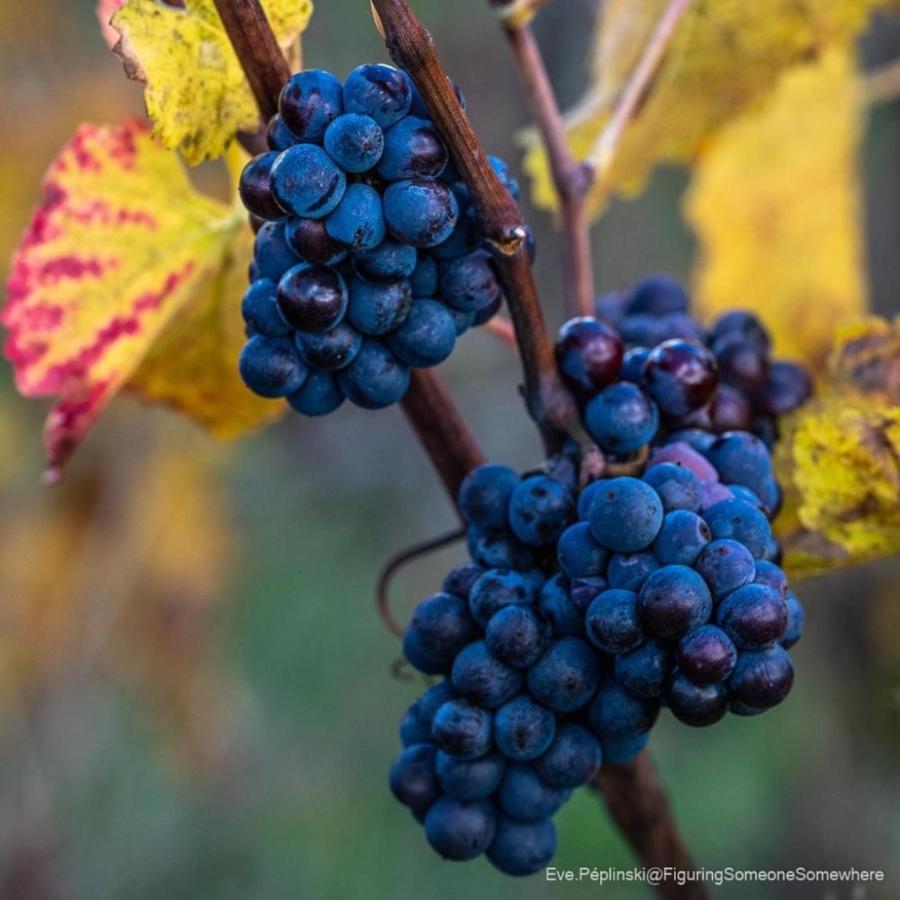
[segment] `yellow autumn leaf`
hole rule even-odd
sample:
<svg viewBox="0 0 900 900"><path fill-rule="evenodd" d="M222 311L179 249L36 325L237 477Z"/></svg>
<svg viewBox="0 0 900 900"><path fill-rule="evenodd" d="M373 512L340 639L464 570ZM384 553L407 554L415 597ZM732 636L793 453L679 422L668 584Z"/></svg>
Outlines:
<svg viewBox="0 0 900 900"><path fill-rule="evenodd" d="M44 198L13 258L2 322L9 332L3 350L15 369L17 387L25 396L56 396L44 434L50 470L59 470L95 422L104 407L120 389L129 385L146 397L175 405L219 434L230 435L277 416L284 406L254 397L240 382L236 363L241 346L240 297L250 250L245 215L237 204L227 205L195 191L179 158L152 139L145 124L134 119L116 127L82 126L52 165L43 183Z"/></svg>
<svg viewBox="0 0 900 900"><path fill-rule="evenodd" d="M156 0L128 0L112 18L112 27L122 35L115 52L122 58L129 76L145 83L145 100L149 116L154 122L154 133L167 147L180 150L190 165L220 156L238 131L256 131L259 119L256 103L212 0L187 0L183 9L161 3ZM306 27L313 10L312 0L263 0L263 7L281 46L286 50Z"/></svg>
<svg viewBox="0 0 900 900"><path fill-rule="evenodd" d="M848 47L866 25L873 10L888 5L887 0L770 0L764 3L749 3L744 0L697 0L683 16L649 94L625 132L610 167L597 180L588 198L591 212L598 215L610 194L632 194L641 190L653 168L660 163L689 163L709 145L719 128L763 99L788 68L819 58L829 47ZM591 87L567 117L568 139L578 160L592 160L599 149L598 142L613 107L669 0L605 0L591 57L594 61ZM524 167L532 178L535 204L552 210L557 202L544 152L536 135L528 136Z"/></svg>
<svg viewBox="0 0 900 900"><path fill-rule="evenodd" d="M699 239L700 259L696 279L698 312L707 319L736 307L752 309L774 334L777 352L821 370L830 351L835 326L858 318L867 310L861 223L861 189L857 167L862 125L862 91L848 51L835 50L820 61L788 70L765 103L725 127L697 167L686 205L687 216Z"/></svg>
<svg viewBox="0 0 900 900"><path fill-rule="evenodd" d="M778 533L786 549L785 563L793 577L804 577L900 552L900 319L892 323L873 317L839 330L826 381L816 399L788 418L777 454L779 475L786 485L785 513L778 520Z"/></svg>

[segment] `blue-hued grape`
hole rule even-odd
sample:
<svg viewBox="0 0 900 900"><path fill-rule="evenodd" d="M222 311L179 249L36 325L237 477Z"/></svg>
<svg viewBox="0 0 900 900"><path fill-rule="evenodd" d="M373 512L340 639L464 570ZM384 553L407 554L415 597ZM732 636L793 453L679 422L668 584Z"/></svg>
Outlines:
<svg viewBox="0 0 900 900"><path fill-rule="evenodd" d="M385 64L365 64L354 69L346 79L343 90L343 104L345 111L370 116L385 130L408 114L412 101L412 85L407 75L402 71Z"/></svg>
<svg viewBox="0 0 900 900"><path fill-rule="evenodd" d="M653 545L653 551L662 565L693 565L700 553L711 540L711 532L705 521L695 513L687 510L679 509L666 514L661 529Z"/></svg>
<svg viewBox="0 0 900 900"><path fill-rule="evenodd" d="M788 654L782 647L777 645L766 650L741 652L734 672L729 681L734 700L758 710L771 708L781 702L788 694L793 683L794 672Z"/></svg>
<svg viewBox="0 0 900 900"><path fill-rule="evenodd" d="M448 358L452 352L456 341L456 324L445 306L436 300L426 299L418 299L413 301L407 317L397 330L389 336L387 343L394 354L409 365L424 368L436 365Z"/></svg>
<svg viewBox="0 0 900 900"><path fill-rule="evenodd" d="M650 349L646 347L631 347L624 355L619 375L622 380L636 384L641 384L643 380L643 368L650 353Z"/></svg>
<svg viewBox="0 0 900 900"><path fill-rule="evenodd" d="M412 178L436 178L442 173L450 157L447 148L434 125L429 120L411 116L407 116L388 129L384 137L384 152L378 164L377 171L380 176L389 181L395 181Z"/></svg>
<svg viewBox="0 0 900 900"><path fill-rule="evenodd" d="M541 546L555 541L574 517L574 502L570 492L563 484L548 476L535 475L520 481L513 490L509 505L509 520L512 531L523 542L531 546Z"/></svg>
<svg viewBox="0 0 900 900"><path fill-rule="evenodd" d="M414 270L409 277L413 292L415 297L432 297L437 294L439 273L437 260L429 256L419 255Z"/></svg>
<svg viewBox="0 0 900 900"><path fill-rule="evenodd" d="M607 571L607 577L610 587L636 592L640 590L649 575L660 566L653 552L642 552L619 554L613 554L610 559Z"/></svg>
<svg viewBox="0 0 900 900"><path fill-rule="evenodd" d="M568 527L561 535L557 544L557 558L562 569L570 578L581 578L602 575L605 571L608 554L595 540L587 522L579 522Z"/></svg>
<svg viewBox="0 0 900 900"><path fill-rule="evenodd" d="M389 406L401 399L408 389L410 381L410 368L401 362L382 344L376 340L366 339L350 365L340 371L338 378L341 389L351 402L366 409L376 409Z"/></svg>
<svg viewBox="0 0 900 900"><path fill-rule="evenodd" d="M651 442L655 436L659 425L659 412L653 400L637 385L623 381L605 388L588 403L584 415L585 426L591 436L604 451L617 454L629 454L635 452Z"/></svg>
<svg viewBox="0 0 900 900"><path fill-rule="evenodd" d="M557 842L555 828L551 818L535 823L525 823L502 815L497 817L496 831L494 839L487 851L487 857L496 868L506 874L514 876L526 876L542 870L555 854Z"/></svg>
<svg viewBox="0 0 900 900"><path fill-rule="evenodd" d="M475 469L466 476L459 490L458 500L461 513L467 523L489 530L500 531L508 528L508 508L513 491L521 480L519 475L510 467L493 464L486 464Z"/></svg>
<svg viewBox="0 0 900 900"><path fill-rule="evenodd" d="M239 194L246 209L251 213L265 220L279 220L285 218L285 212L277 202L272 191L271 178L272 165L278 157L278 153L268 152L255 157L244 167L239 182Z"/></svg>
<svg viewBox="0 0 900 900"><path fill-rule="evenodd" d="M335 240L328 234L324 220L291 217L285 225L285 238L292 249L305 261L326 266L334 266L346 259L349 253L348 248Z"/></svg>
<svg viewBox="0 0 900 900"><path fill-rule="evenodd" d="M423 179L412 179L393 183L386 190L383 197L384 214L388 229L395 238L419 249L436 246L450 236L456 223L459 212L456 199L451 190L441 182Z"/></svg>
<svg viewBox="0 0 900 900"><path fill-rule="evenodd" d="M291 215L315 219L323 218L336 208L346 190L346 176L319 146L311 144L300 144L288 149L278 156L271 169L272 190L278 204Z"/></svg>
<svg viewBox="0 0 900 900"><path fill-rule="evenodd" d="M735 498L735 494L730 489L718 482L709 481L701 482L701 512L705 515L708 510L717 504L726 500L731 500Z"/></svg>
<svg viewBox="0 0 900 900"><path fill-rule="evenodd" d="M709 726L723 718L729 708L729 692L725 685L720 683L697 684L682 673L676 673L666 694L667 705L675 717L685 724L697 727Z"/></svg>
<svg viewBox="0 0 900 900"><path fill-rule="evenodd" d="M280 114L276 114L271 118L267 127L266 136L268 146L270 150L275 151L279 153L300 142L300 138L291 130Z"/></svg>
<svg viewBox="0 0 900 900"><path fill-rule="evenodd" d="M668 565L657 570L648 577L640 591L638 602L638 609L642 624L654 637L665 641L677 640L707 620L712 610L712 597L706 584L697 572L683 565Z"/></svg>
<svg viewBox="0 0 900 900"><path fill-rule="evenodd" d="M650 486L632 477L621 477L604 481L602 489L597 491L590 508L589 519L591 530L595 538L604 547L619 553L635 552L647 548L656 537L662 524L663 510L659 496Z"/></svg>
<svg viewBox="0 0 900 900"><path fill-rule="evenodd" d="M268 278L277 283L287 271L302 261L288 243L286 237L286 227L284 222L265 222L260 228L254 239L254 258L256 269L254 280L261 278Z"/></svg>
<svg viewBox="0 0 900 900"><path fill-rule="evenodd" d="M812 383L808 373L802 367L790 362L779 361L770 365L768 381L758 396L762 410L770 416L781 416L801 406L812 395Z"/></svg>
<svg viewBox="0 0 900 900"><path fill-rule="evenodd" d="M404 654L414 667L427 674L434 674L448 672L454 658L461 649L477 637L475 624L470 617L466 601L450 594L439 593L423 600L416 607L404 636Z"/></svg>
<svg viewBox="0 0 900 900"><path fill-rule="evenodd" d="M389 282L412 276L417 267L417 254L414 248L387 237L377 247L354 254L352 262L353 268L357 275L369 281L380 282ZM414 296L428 296L416 292L411 281L411 287Z"/></svg>
<svg viewBox="0 0 900 900"><path fill-rule="evenodd" d="M299 355L310 367L327 372L335 372L347 367L359 355L363 339L360 333L344 322L322 334L315 334L300 332L295 333L295 342Z"/></svg>
<svg viewBox="0 0 900 900"><path fill-rule="evenodd" d="M348 113L338 117L331 122L324 133L324 148L331 157L345 172L357 174L370 170L380 161L385 148L385 136L381 128L371 117L354 113Z"/></svg>
<svg viewBox="0 0 900 900"><path fill-rule="evenodd" d="M611 738L604 738L601 743L604 762L609 765L621 765L631 762L646 746L649 740L649 733L645 732L631 737L615 739Z"/></svg>
<svg viewBox="0 0 900 900"><path fill-rule="evenodd" d="M799 641L804 631L805 623L805 616L803 608L794 592L788 592L786 596L787 622L780 643L783 648L788 649Z"/></svg>
<svg viewBox="0 0 900 900"><path fill-rule="evenodd" d="M454 687L471 702L487 709L494 709L513 697L521 689L523 677L520 672L502 663L491 655L483 641L478 641L469 645L458 654L453 664L451 677Z"/></svg>
<svg viewBox="0 0 900 900"><path fill-rule="evenodd" d="M485 643L492 656L509 666L520 669L526 668L534 663L542 653L547 642L547 628L529 606L510 605L499 610L489 621L485 630Z"/></svg>
<svg viewBox="0 0 900 900"><path fill-rule="evenodd" d="M723 315L715 322L709 336L710 343L714 344L724 337L735 338L748 341L764 351L768 351L770 344L770 338L765 328L753 314L742 310L734 310Z"/></svg>
<svg viewBox="0 0 900 900"><path fill-rule="evenodd" d="M624 348L620 337L608 326L590 317L580 317L569 320L562 326L555 347L556 358L560 371L567 382L577 390L586 394L592 394L607 385L615 379L622 363Z"/></svg>
<svg viewBox="0 0 900 900"><path fill-rule="evenodd" d="M445 307L453 320L457 336L461 335L475 324L476 313L472 311L467 312L458 310L451 307Z"/></svg>
<svg viewBox="0 0 900 900"><path fill-rule="evenodd" d="M664 445L685 444L699 454L704 454L717 439L717 435L696 427L685 427L669 433L663 441ZM696 472L701 481L705 476ZM707 464L708 469L712 468ZM668 460L674 462L678 460Z"/></svg>
<svg viewBox="0 0 900 900"><path fill-rule="evenodd" d="M633 737L649 730L655 722L659 713L659 704L657 700L639 698L630 693L614 679L607 679L600 686L595 697L587 708L588 721L591 728L603 741L609 738L618 739Z"/></svg>
<svg viewBox="0 0 900 900"><path fill-rule="evenodd" d="M444 579L441 589L444 593L449 593L467 600L472 586L485 571L479 566L472 563L466 563L455 567L448 572Z"/></svg>
<svg viewBox="0 0 900 900"><path fill-rule="evenodd" d="M250 390L261 396L269 398L281 398L293 393L301 387L308 373L308 369L299 358L291 341L284 338L272 338L261 335L255 335L248 340L241 353L239 363L240 375Z"/></svg>
<svg viewBox="0 0 900 900"><path fill-rule="evenodd" d="M764 514L746 502L736 499L729 499L717 503L704 512L704 516L715 539L730 538L744 544L757 559L764 559L772 535L770 525Z"/></svg>
<svg viewBox="0 0 900 900"><path fill-rule="evenodd" d="M627 652L636 648L644 641L645 636L638 613L638 595L631 590L611 589L599 594L588 608L585 619L586 633L591 642L599 649L607 653L614 654Z"/></svg>
<svg viewBox="0 0 900 900"><path fill-rule="evenodd" d="M503 302L503 293L498 293L493 300L486 305L475 310L472 314L471 326L479 327L492 319L499 311Z"/></svg>
<svg viewBox="0 0 900 900"><path fill-rule="evenodd" d="M282 89L279 100L279 112L284 122L300 141L315 143L320 143L330 122L343 112L342 87L338 79L329 73L321 70L306 70L294 75Z"/></svg>
<svg viewBox="0 0 900 900"><path fill-rule="evenodd" d="M526 693L512 699L496 710L494 721L494 739L497 747L508 759L521 761L534 759L545 752L555 736L556 724L555 716L551 711L532 700Z"/></svg>
<svg viewBox="0 0 900 900"><path fill-rule="evenodd" d="M702 576L712 592L717 597L722 597L753 580L757 570L753 556L742 543L729 539L719 539L708 543L702 550L695 563L695 567Z"/></svg>
<svg viewBox="0 0 900 900"><path fill-rule="evenodd" d="M785 603L774 590L764 584L752 583L743 586L727 596L718 607L715 620L731 638L739 649L755 650L764 648L782 637L787 621L787 609Z"/></svg>
<svg viewBox="0 0 900 900"><path fill-rule="evenodd" d="M535 563L533 551L510 533L506 532L485 531L476 526L470 526L467 538L467 544L470 555L475 562L487 569L525 570L531 568Z"/></svg>
<svg viewBox="0 0 900 900"><path fill-rule="evenodd" d="M334 376L329 371L311 371L301 387L286 397L288 402L295 411L303 415L314 417L323 416L335 411L344 401L344 396L338 385Z"/></svg>
<svg viewBox="0 0 900 900"><path fill-rule="evenodd" d="M278 307L285 321L295 330L312 333L328 332L341 322L348 308L348 291L343 277L334 269L329 267L302 263L288 270L278 283L277 294Z"/></svg>
<svg viewBox="0 0 900 900"><path fill-rule="evenodd" d="M506 760L498 753L492 752L476 760L466 760L438 751L435 758L435 772L440 786L448 796L461 801L481 800L488 799L498 788L506 768Z"/></svg>
<svg viewBox="0 0 900 900"><path fill-rule="evenodd" d="M431 729L430 724L423 721L420 710L421 701L417 700L408 708L401 719L399 730L399 734L403 748L407 748L413 745L431 742Z"/></svg>
<svg viewBox="0 0 900 900"><path fill-rule="evenodd" d="M519 186L518 182L513 176L506 162L497 156L489 155L488 159L491 166L503 185L510 193L514 200L518 200L519 192Z"/></svg>
<svg viewBox="0 0 900 900"><path fill-rule="evenodd" d="M484 709L461 698L456 698L447 701L436 710L432 722L432 737L438 748L452 756L463 759L476 759L487 753L492 745L493 723L491 714Z"/></svg>
<svg viewBox="0 0 900 900"><path fill-rule="evenodd" d="M652 466L644 472L642 480L654 488L659 496L666 514L675 510L688 510L695 513L700 509L701 483L693 472L682 466L664 462Z"/></svg>
<svg viewBox="0 0 900 900"><path fill-rule="evenodd" d="M771 457L764 443L757 437L747 432L738 431L722 435L706 452L707 457L717 470L721 481L742 485L759 494L758 487L772 475Z"/></svg>
<svg viewBox="0 0 900 900"><path fill-rule="evenodd" d="M614 664L614 673L616 680L635 696L647 699L657 697L662 693L671 673L672 665L672 657L669 650L651 639L632 651L616 656Z"/></svg>
<svg viewBox="0 0 900 900"><path fill-rule="evenodd" d="M482 854L490 845L494 838L497 826L497 817L492 804L482 800L463 802L445 796L433 802L424 819L426 837L434 850L444 858L459 861L471 860Z"/></svg>
<svg viewBox="0 0 900 900"><path fill-rule="evenodd" d="M450 680L446 679L427 689L417 701L418 713L419 717L423 724L427 726L430 734L432 722L437 711L442 705L457 696Z"/></svg>
<svg viewBox="0 0 900 900"><path fill-rule="evenodd" d="M572 712L584 706L595 692L601 676L600 661L595 651L583 640L573 637L564 637L552 642L546 652L529 670L527 681L530 692L541 704L557 712Z"/></svg>
<svg viewBox="0 0 900 900"><path fill-rule="evenodd" d="M554 739L544 754L533 762L535 771L546 784L552 787L573 789L589 782L599 769L602 757L600 743L592 733L582 726L574 723L568 723L558 728Z"/></svg>
<svg viewBox="0 0 900 900"><path fill-rule="evenodd" d="M644 366L644 384L663 412L668 416L682 417L700 408L711 399L718 383L718 377L715 358L707 349L693 342L673 338L662 343L651 352Z"/></svg>
<svg viewBox="0 0 900 900"><path fill-rule="evenodd" d="M460 207L459 216L452 232L448 238L440 244L431 249L431 253L435 260L448 261L463 257L477 249L482 237L476 221L466 212L466 208L454 186L451 185Z"/></svg>
<svg viewBox="0 0 900 900"><path fill-rule="evenodd" d="M571 581L569 589L569 597L572 604L577 610L581 616L585 615L592 602L599 594L608 589L609 585L605 577L594 577L592 578L578 578ZM578 635L582 633L582 628L578 628Z"/></svg>
<svg viewBox="0 0 900 900"><path fill-rule="evenodd" d="M389 781L391 790L396 798L415 812L424 812L442 793L435 774L435 747L429 743L419 743L407 747L396 759L391 767Z"/></svg>
<svg viewBox="0 0 900 900"><path fill-rule="evenodd" d="M473 311L484 308L500 295L500 288L490 255L485 250L477 250L465 256L439 263L439 284L441 296L445 302L457 309L464 311Z"/></svg>
<svg viewBox="0 0 900 900"><path fill-rule="evenodd" d="M584 615L573 602L569 589L569 580L563 575L556 574L545 582L538 599L538 608L545 621L549 623L554 636L572 635L580 638L584 633Z"/></svg>
<svg viewBox="0 0 900 900"><path fill-rule="evenodd" d="M371 250L378 246L385 238L386 232L381 196L378 191L366 184L358 183L348 186L336 208L325 217L325 225L328 235L354 252Z"/></svg>
<svg viewBox="0 0 900 900"><path fill-rule="evenodd" d="M532 765L522 762L515 762L508 765L497 795L498 805L502 813L522 822L536 822L554 815L568 799L571 793L570 789L553 787L543 782Z"/></svg>
<svg viewBox="0 0 900 900"><path fill-rule="evenodd" d="M412 293L408 280L400 279L392 282L374 283L358 278L352 278L349 285L349 303L347 314L350 323L364 334L377 336L387 334L394 331L403 324L409 314L413 300Z"/></svg>
<svg viewBox="0 0 900 900"><path fill-rule="evenodd" d="M271 279L263 278L253 282L245 293L242 301L241 310L244 321L252 331L270 337L281 337L289 335L292 329L284 318L279 309L276 298L276 285Z"/></svg>
<svg viewBox="0 0 900 900"><path fill-rule="evenodd" d="M782 599L786 599L788 594L788 583L787 578L783 570L777 565L772 562L762 560L758 560L755 565L753 581L767 585L775 591Z"/></svg>
<svg viewBox="0 0 900 900"><path fill-rule="evenodd" d="M737 651L732 641L727 634L715 625L707 624L694 629L680 641L676 654L676 661L682 672L692 681L698 684L714 683L725 681L731 674L736 663Z"/></svg>
<svg viewBox="0 0 900 900"><path fill-rule="evenodd" d="M683 285L675 279L665 275L657 275L643 279L631 291L626 300L628 314L649 314L655 316L661 316L666 314L688 312L689 300Z"/></svg>
<svg viewBox="0 0 900 900"><path fill-rule="evenodd" d="M473 585L469 594L469 606L473 618L482 628L486 627L490 619L501 609L510 605L530 605L534 603L536 592L535 587L523 573L516 571L506 571L498 569L487 570Z"/></svg>

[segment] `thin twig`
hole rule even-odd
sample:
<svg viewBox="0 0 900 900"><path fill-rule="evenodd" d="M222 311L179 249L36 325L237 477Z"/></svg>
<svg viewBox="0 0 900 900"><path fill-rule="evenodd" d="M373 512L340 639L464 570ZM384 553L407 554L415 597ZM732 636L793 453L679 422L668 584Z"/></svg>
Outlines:
<svg viewBox="0 0 900 900"><path fill-rule="evenodd" d="M691 4L693 0L670 0L647 43L642 54L617 103L610 119L595 143L589 158L594 166L596 179L602 178L609 169L625 129L634 117L642 104L663 60L682 16Z"/></svg>
<svg viewBox="0 0 900 900"><path fill-rule="evenodd" d="M679 884L675 876L676 872L687 873L696 870L696 866L680 834L648 753L644 750L632 762L624 764L604 764L593 785L602 795L610 814L646 868L660 870L668 876L654 886L660 896L669 900L707 900L709 892L702 882L685 879L685 884Z"/></svg>
<svg viewBox="0 0 900 900"><path fill-rule="evenodd" d="M484 462L484 457L468 425L460 413L442 377L434 370L413 369L410 388L401 402L405 413L455 505L459 487L467 473Z"/></svg>
<svg viewBox="0 0 900 900"><path fill-rule="evenodd" d="M391 608L389 591L391 582L396 572L408 563L422 556L433 552L462 539L466 533L465 528L457 528L452 531L416 544L389 559L379 577L376 592L376 605L380 617L393 634L402 637L404 630L393 615Z"/></svg>
<svg viewBox="0 0 900 900"><path fill-rule="evenodd" d="M540 427L548 453L556 452L566 433L577 428L577 407L559 377L524 242L526 230L517 205L499 180L457 97L450 80L440 62L431 36L404 0L371 0L378 25L393 60L411 76L432 118L445 140L455 163L468 186L485 235L496 250L497 268L506 293L524 371L526 405L532 417Z"/></svg>
<svg viewBox="0 0 900 900"><path fill-rule="evenodd" d="M514 329L510 321L504 318L495 316L486 323L483 327L484 331L488 333L514 348L516 345L516 338Z"/></svg>
<svg viewBox="0 0 900 900"><path fill-rule="evenodd" d="M512 49L537 127L543 139L555 187L559 197L563 247L566 310L570 317L593 314L593 278L589 226L585 198L591 182L591 168L575 160L568 145L565 126L541 52L530 24L520 26L504 23L504 31Z"/></svg>

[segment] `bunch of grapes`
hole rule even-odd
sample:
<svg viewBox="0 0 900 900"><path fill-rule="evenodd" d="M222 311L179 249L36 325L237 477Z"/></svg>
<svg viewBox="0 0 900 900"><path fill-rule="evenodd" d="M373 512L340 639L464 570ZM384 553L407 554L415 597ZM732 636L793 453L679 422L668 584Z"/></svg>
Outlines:
<svg viewBox="0 0 900 900"><path fill-rule="evenodd" d="M380 63L355 68L343 84L327 71L307 70L293 76L280 94L279 111L267 128L270 151L254 158L241 174L240 195L257 228L249 288L241 305L249 338L240 358L240 373L251 391L266 397L286 397L294 409L309 416L333 412L346 398L366 409L383 408L401 399L410 384L410 368L435 366L451 354L459 334L492 318L503 298L491 256L485 248L468 191L452 164L446 146L406 73ZM519 188L501 160L491 157L493 167L512 196Z"/></svg>
<svg viewBox="0 0 900 900"><path fill-rule="evenodd" d="M429 844L444 858L466 861L484 853L499 870L518 876L538 871L551 860L557 842L552 817L575 789L593 779L601 762L626 763L644 748L662 708L687 725L708 727L728 714L755 715L782 702L794 683L788 649L802 636L803 611L780 566L780 549L770 527L782 501L766 441L745 429L714 430L709 416L723 388L718 360L730 335L765 334L747 313L731 314L716 324L710 347L704 334L687 332L686 305L672 311L654 300L646 317L673 317L658 346L630 348L608 324L582 317L564 325L557 348L560 368L581 399L585 426L609 459L628 464L633 474L595 479L581 488L577 452L568 450L540 470L521 476L504 465L484 465L468 475L457 499L466 524L470 563L449 572L440 592L418 604L403 639L406 660L422 673L443 678L405 713L400 732L404 749L390 770L393 794L423 823ZM636 317L648 297L676 293L669 279L654 279L636 288L625 305Z"/></svg>
<svg viewBox="0 0 900 900"><path fill-rule="evenodd" d="M575 319L563 326L559 346L561 369L575 389L587 400L615 378L644 385L658 404L664 425L670 430L681 427L697 428L716 433L732 430L748 430L762 438L771 449L777 438L777 419L801 405L811 395L811 382L806 369L792 362L770 360L771 338L755 316L739 309L725 314L707 331L689 314L689 297L680 283L664 275L645 279L629 291L601 296L596 303L596 319ZM684 382L690 385L691 396L667 398L658 378L644 379L644 368L655 347L672 340L682 341L679 352L667 351L666 368L684 370ZM708 352L685 350L685 346L707 348ZM628 394L628 389L618 388L617 393ZM608 447L609 452L620 452L614 447Z"/></svg>

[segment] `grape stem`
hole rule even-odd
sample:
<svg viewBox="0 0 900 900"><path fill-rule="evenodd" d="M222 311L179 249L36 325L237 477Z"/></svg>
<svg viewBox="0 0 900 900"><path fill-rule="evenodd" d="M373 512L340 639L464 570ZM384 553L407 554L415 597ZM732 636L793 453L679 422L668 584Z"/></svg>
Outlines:
<svg viewBox="0 0 900 900"><path fill-rule="evenodd" d="M592 785L603 797L610 814L646 868L674 869L683 872L695 871L696 866L673 819L667 798L660 784L648 752L643 750L632 762L624 764L604 764ZM681 885L670 876L654 886L658 894L667 900L708 900L710 895L704 883L685 879L685 884Z"/></svg>
<svg viewBox="0 0 900 900"><path fill-rule="evenodd" d="M592 315L594 294L589 222L586 207L586 196L592 180L592 169L573 157L566 138L565 124L536 38L529 22L517 25L504 18L503 28L513 53L535 122L543 140L560 205L560 215L563 239L564 281L566 312L569 317Z"/></svg>
<svg viewBox="0 0 900 900"><path fill-rule="evenodd" d="M401 402L402 407L426 453L437 471L454 505L460 485L467 474L485 461L484 457L467 423L456 406L443 378L433 370L413 369L410 388Z"/></svg>
<svg viewBox="0 0 900 900"><path fill-rule="evenodd" d="M447 144L454 162L469 188L484 233L495 250L497 268L504 286L524 371L526 407L540 429L548 455L559 450L566 435L577 430L577 409L573 399L560 380L525 245L526 228L517 205L496 174L456 95L452 84L439 59L431 36L404 0L371 0L377 25L384 38L392 59L411 76L432 118Z"/></svg>

